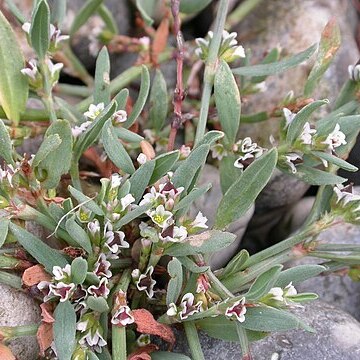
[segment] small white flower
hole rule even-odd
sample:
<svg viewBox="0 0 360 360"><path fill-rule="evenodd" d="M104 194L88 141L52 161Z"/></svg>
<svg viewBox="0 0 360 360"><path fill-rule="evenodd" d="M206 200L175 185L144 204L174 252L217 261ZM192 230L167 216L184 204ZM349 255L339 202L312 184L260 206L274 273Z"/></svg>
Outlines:
<svg viewBox="0 0 360 360"><path fill-rule="evenodd" d="M154 290L153 290L156 283L156 281L152 279L152 275L154 270L153 266L149 266L146 271L145 274L141 274L136 282L136 286L139 291L145 291L145 292L150 299L154 296Z"/></svg>
<svg viewBox="0 0 360 360"><path fill-rule="evenodd" d="M135 198L130 194L127 194L126 196L120 199L121 206L122 206L121 210L123 211L130 205L135 202Z"/></svg>
<svg viewBox="0 0 360 360"><path fill-rule="evenodd" d="M225 316L230 317L235 316L238 321L242 323L243 322L245 321L246 306L245 305L245 297L243 297L243 298L234 303L233 305L227 308L225 312Z"/></svg>
<svg viewBox="0 0 360 360"><path fill-rule="evenodd" d="M222 159L225 155L226 157L228 153L222 144L215 144L211 149L212 153L212 157L215 159L222 160Z"/></svg>
<svg viewBox="0 0 360 360"><path fill-rule="evenodd" d="M116 189L121 185L122 177L117 173L115 173L111 175L110 184L110 188L111 190Z"/></svg>
<svg viewBox="0 0 360 360"><path fill-rule="evenodd" d="M184 241L187 237L187 229L183 226L177 227L179 226L172 226L174 225L170 226L166 229L160 234L159 233L159 237L164 243L169 242L180 242Z"/></svg>
<svg viewBox="0 0 360 360"><path fill-rule="evenodd" d="M97 261L94 266L94 274L98 276L99 277L106 276L104 277L110 278L112 275L111 271L109 269L111 265L111 263L110 262L106 260L106 258L105 254L101 253Z"/></svg>
<svg viewBox="0 0 360 360"><path fill-rule="evenodd" d="M55 48L57 48L59 43L62 41L68 40L70 36L66 35L61 35L61 33L60 29L58 29L52 24L50 24L50 40L54 42Z"/></svg>
<svg viewBox="0 0 360 360"><path fill-rule="evenodd" d="M124 326L131 324L135 322L135 320L131 312L131 310L128 306L124 305L118 308L114 314L111 320L111 323L115 325L119 325Z"/></svg>
<svg viewBox="0 0 360 360"><path fill-rule="evenodd" d="M354 81L359 81L360 79L360 64L358 64L354 66L353 65L349 65L348 68L349 78Z"/></svg>
<svg viewBox="0 0 360 360"><path fill-rule="evenodd" d="M114 113L113 117L113 121L115 125L121 124L127 120L127 114L125 110L118 110L118 111Z"/></svg>
<svg viewBox="0 0 360 360"><path fill-rule="evenodd" d="M21 70L21 73L29 77L33 80L35 81L38 74L37 61L34 59L30 59L32 60L29 60L26 67L25 68Z"/></svg>
<svg viewBox="0 0 360 360"><path fill-rule="evenodd" d="M79 341L80 345L93 348L93 350L97 352L101 352L101 348L108 344L107 343L104 339L100 333L98 329L96 329L94 333L90 328L89 331L87 331L86 335L82 337Z"/></svg>
<svg viewBox="0 0 360 360"><path fill-rule="evenodd" d="M284 295L285 297L289 296L293 296L297 295L297 291L293 285L292 286L292 282L290 282L284 289Z"/></svg>
<svg viewBox="0 0 360 360"><path fill-rule="evenodd" d="M29 22L25 22L22 26L22 30L28 34L30 34L31 23Z"/></svg>
<svg viewBox="0 0 360 360"><path fill-rule="evenodd" d="M144 47L148 47L150 44L150 38L146 36L139 38L139 40L140 44L144 46Z"/></svg>
<svg viewBox="0 0 360 360"><path fill-rule="evenodd" d="M193 294L191 293L186 293L182 298L180 305L180 309L181 309L179 313L181 321L186 319L190 316L202 311L202 301L198 301L195 305L195 298Z"/></svg>
<svg viewBox="0 0 360 360"><path fill-rule="evenodd" d="M71 266L72 265L68 264L63 268L62 268L59 266L54 266L52 271L54 276L54 279L58 281L61 280L67 279L71 277Z"/></svg>
<svg viewBox="0 0 360 360"><path fill-rule="evenodd" d="M177 307L174 303L170 303L168 309L166 313L169 316L176 316L178 311L177 308Z"/></svg>
<svg viewBox="0 0 360 360"><path fill-rule="evenodd" d="M88 118L93 120L97 118L103 110L104 110L105 106L103 102L102 102L98 104L97 105L93 104L90 105L88 111L87 111L83 114Z"/></svg>
<svg viewBox="0 0 360 360"><path fill-rule="evenodd" d="M108 279L105 277L103 277L100 281L99 285L97 286L93 285L89 286L88 291L88 293L96 297L102 297L107 298L110 292L109 288L108 287Z"/></svg>
<svg viewBox="0 0 360 360"><path fill-rule="evenodd" d="M165 201L165 196L159 192L158 192L154 186L153 185L150 189L150 192L146 193L143 197L139 204L141 206L148 204L156 204L156 203L158 200L160 198ZM151 211L147 212L150 213L150 212Z"/></svg>
<svg viewBox="0 0 360 360"><path fill-rule="evenodd" d="M285 128L287 128L293 120L295 118L296 114L297 113L293 113L287 108L283 108L283 113L286 121Z"/></svg>
<svg viewBox="0 0 360 360"><path fill-rule="evenodd" d="M338 203L341 201L344 206L353 201L359 201L360 199L360 195L353 194L351 185L349 186L344 187L343 185L336 185L333 189L337 197L337 199L336 203Z"/></svg>
<svg viewBox="0 0 360 360"><path fill-rule="evenodd" d="M91 124L93 122L89 121L87 121L83 123L79 126L76 126L73 128L71 130L73 137L76 138L85 132Z"/></svg>
<svg viewBox="0 0 360 360"><path fill-rule="evenodd" d="M317 133L316 129L312 129L309 122L306 122L303 128L303 130L301 134L300 135L301 142L306 145L311 145L312 143L312 139L313 135Z"/></svg>
<svg viewBox="0 0 360 360"><path fill-rule="evenodd" d="M235 49L235 50L232 55L238 58L244 58L246 57L244 48L242 47L244 46L237 46Z"/></svg>
<svg viewBox="0 0 360 360"><path fill-rule="evenodd" d="M282 288L278 287L273 287L275 288L271 288L268 294L270 294L272 299L278 301L283 302L284 300L284 292Z"/></svg>
<svg viewBox="0 0 360 360"><path fill-rule="evenodd" d="M149 215L153 222L163 229L171 225L171 223L173 215L170 211L165 210L164 206L162 205L158 205L155 210L151 211L150 211Z"/></svg>
<svg viewBox="0 0 360 360"><path fill-rule="evenodd" d="M112 254L117 255L118 255L122 248L128 248L130 247L129 243L125 241L125 234L121 231L112 231L112 226L110 222L108 222L105 226L105 246L109 249Z"/></svg>
<svg viewBox="0 0 360 360"><path fill-rule="evenodd" d="M188 146L182 145L179 150L180 150L180 155L183 157L181 158L186 158L190 155L191 151L191 148Z"/></svg>
<svg viewBox="0 0 360 360"><path fill-rule="evenodd" d="M145 164L147 161L147 157L144 153L140 153L137 158L137 162L141 165Z"/></svg>
<svg viewBox="0 0 360 360"><path fill-rule="evenodd" d="M267 81L262 81L262 82L254 84L254 89L261 93L266 92L268 88L266 82Z"/></svg>
<svg viewBox="0 0 360 360"><path fill-rule="evenodd" d="M202 213L202 212L199 211L194 220L190 225L193 227L191 228L202 229L207 229L208 227L206 224L208 220Z"/></svg>
<svg viewBox="0 0 360 360"><path fill-rule="evenodd" d="M87 227L90 233L93 237L97 236L100 232L100 224L98 220L96 219L94 219L94 220L88 223Z"/></svg>
<svg viewBox="0 0 360 360"><path fill-rule="evenodd" d="M64 65L63 63L59 63L53 64L51 60L48 58L46 58L45 61L45 63L47 66L52 78L53 78L57 77ZM51 84L54 85L55 83Z"/></svg>
<svg viewBox="0 0 360 360"><path fill-rule="evenodd" d="M339 146L347 144L345 134L341 131L340 130L340 125L337 123L334 129L328 136L325 141L321 142L324 144L327 144L330 151L332 151Z"/></svg>
<svg viewBox="0 0 360 360"><path fill-rule="evenodd" d="M76 286L72 283L68 284L63 282L60 282L56 284L49 284L49 292L48 296L54 295L60 297L60 302L64 302L69 299L72 294L74 291Z"/></svg>
<svg viewBox="0 0 360 360"><path fill-rule="evenodd" d="M299 154L295 153L290 153L285 156L286 163L290 168L293 174L295 174L297 171L296 166L295 166L297 161L301 161L302 159L302 158Z"/></svg>

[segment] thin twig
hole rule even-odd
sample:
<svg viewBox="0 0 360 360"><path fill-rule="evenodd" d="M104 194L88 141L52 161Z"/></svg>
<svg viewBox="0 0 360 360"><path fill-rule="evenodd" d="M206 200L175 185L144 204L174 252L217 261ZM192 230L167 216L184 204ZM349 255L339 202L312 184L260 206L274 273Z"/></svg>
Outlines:
<svg viewBox="0 0 360 360"><path fill-rule="evenodd" d="M178 51L176 52L177 70L177 80L176 87L174 93L174 97L173 101L174 107L174 116L172 121L168 144L168 151L172 151L174 147L176 135L178 130L182 124L183 120L182 111L182 103L184 99L185 95L183 84L183 72L184 50L184 42L181 30L181 23L180 16L179 12L180 0L171 0L171 8L172 14L174 18L174 34L176 38Z"/></svg>

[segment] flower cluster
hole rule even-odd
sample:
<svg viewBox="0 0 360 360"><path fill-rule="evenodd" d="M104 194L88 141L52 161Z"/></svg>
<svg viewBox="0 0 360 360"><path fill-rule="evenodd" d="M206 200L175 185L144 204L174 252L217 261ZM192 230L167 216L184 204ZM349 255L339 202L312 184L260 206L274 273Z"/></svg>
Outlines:
<svg viewBox="0 0 360 360"><path fill-rule="evenodd" d="M247 137L242 140L240 140L234 144L233 149L234 153L240 157L234 162L234 166L238 168L243 169L250 165L254 160L262 155L265 149L257 145L257 143L253 142L250 137Z"/></svg>
<svg viewBox="0 0 360 360"><path fill-rule="evenodd" d="M279 308L283 307L296 305L296 299L297 291L293 285L292 286L292 282L290 282L285 288L277 287L271 288L267 295L264 296L260 301L265 304L275 307Z"/></svg>
<svg viewBox="0 0 360 360"><path fill-rule="evenodd" d="M238 34L235 32L230 33L224 30L222 35L222 39L219 51L219 57L227 62L232 62L237 59L245 57L245 52L243 46L239 45L236 39ZM197 38L195 41L198 47L195 51L196 55L202 60L206 60L209 52L210 43L213 37L213 32L209 31L206 38Z"/></svg>
<svg viewBox="0 0 360 360"><path fill-rule="evenodd" d="M332 211L335 215L343 217L346 222L356 224L360 224L360 195L354 193L352 184L345 186L341 185L337 185L333 188L334 192L334 195L332 199L331 204Z"/></svg>
<svg viewBox="0 0 360 360"><path fill-rule="evenodd" d="M203 302L201 301L196 301L195 296L191 293L186 293L182 298L179 306L175 306L177 305L173 303L170 303L167 311L167 315L171 317L177 317L181 319L181 320L185 320L190 316L200 312L203 310L202 307Z"/></svg>

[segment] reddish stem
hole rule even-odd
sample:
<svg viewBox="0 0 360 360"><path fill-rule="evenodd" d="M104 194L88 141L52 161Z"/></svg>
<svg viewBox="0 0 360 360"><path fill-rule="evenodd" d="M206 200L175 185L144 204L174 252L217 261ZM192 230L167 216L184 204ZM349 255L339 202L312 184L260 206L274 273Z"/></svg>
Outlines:
<svg viewBox="0 0 360 360"><path fill-rule="evenodd" d="M184 43L183 38L180 27L181 27L181 24L179 12L180 0L171 0L171 9L174 20L174 27L173 25L174 32L177 42L177 46L178 50L176 54L177 68L177 80L176 87L174 93L174 97L173 101L174 107L174 116L172 121L168 144L168 151L173 150L177 131L182 124L183 120L182 111L182 102L185 96L183 85L183 79L182 75L183 71L184 49Z"/></svg>

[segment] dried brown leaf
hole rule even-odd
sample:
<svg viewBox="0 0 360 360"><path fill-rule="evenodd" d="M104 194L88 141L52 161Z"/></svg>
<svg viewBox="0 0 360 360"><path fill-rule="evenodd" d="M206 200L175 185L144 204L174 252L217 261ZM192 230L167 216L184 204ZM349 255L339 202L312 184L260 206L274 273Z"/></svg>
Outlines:
<svg viewBox="0 0 360 360"><path fill-rule="evenodd" d="M43 266L39 265L35 265L25 270L22 277L23 284L29 287L36 285L42 281L51 281L51 276L45 271Z"/></svg>
<svg viewBox="0 0 360 360"><path fill-rule="evenodd" d="M53 340L54 339L53 334L53 324L43 322L39 327L37 333L37 339L40 349L40 354L41 356L45 356L45 351L50 347Z"/></svg>
<svg viewBox="0 0 360 360"><path fill-rule="evenodd" d="M9 348L5 345L1 343L0 344L0 359L3 360L16 360L15 356L14 356Z"/></svg>

